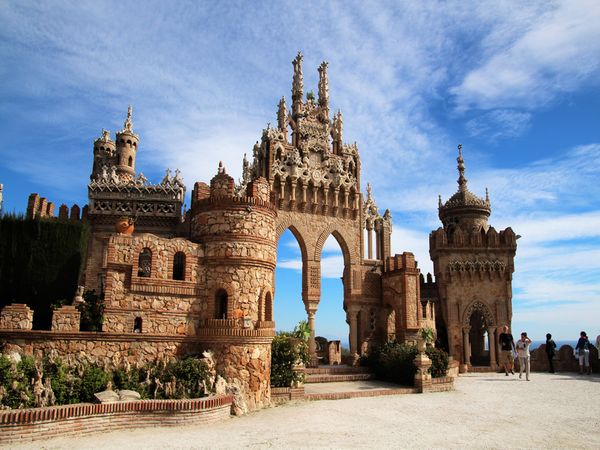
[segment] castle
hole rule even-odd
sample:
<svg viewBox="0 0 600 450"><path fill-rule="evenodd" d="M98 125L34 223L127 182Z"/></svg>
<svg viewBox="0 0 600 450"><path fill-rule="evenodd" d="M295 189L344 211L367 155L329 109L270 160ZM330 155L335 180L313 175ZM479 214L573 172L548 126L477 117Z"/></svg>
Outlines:
<svg viewBox="0 0 600 450"><path fill-rule="evenodd" d="M210 183L195 182L189 210L183 211L186 189L179 172L167 173L159 184L152 184L134 169L141 139L134 131L131 106L123 127L113 139L107 130L93 144L93 166L88 189L89 202L82 216L90 223L91 233L82 285L104 295L106 310L102 333L79 332L77 313L69 306L57 311L51 332L32 331L25 305L6 306L0 316L0 339L43 351L53 349L63 352L85 351L98 359L120 357L141 361L163 354L182 355L212 349L219 370L229 382L238 384L251 410L270 404L270 343L275 334L273 311L277 306L274 280L278 239L288 228L298 241L302 256L302 296L311 332L310 353L316 363L315 320L321 295L321 256L325 240L332 234L342 248L344 302L351 354L359 355L390 339L417 341L423 328L436 330L440 342L465 369L478 365L494 369L497 365L496 341L500 328L511 321L511 282L517 238L510 228L498 232L487 223L491 210L489 198L481 199L468 190L461 147L458 157L458 190L445 204L439 199L439 216L443 226L430 233L430 251L436 277L420 275L413 253L393 254L391 247L392 219L388 209L381 215L368 184L366 199L361 188L361 163L357 145L343 143L343 114L330 112L327 62L319 66L318 96L304 93L301 53L293 61L291 109L282 97L277 108L277 127L268 126L254 147L251 163L244 155L242 179L237 184L221 164ZM49 207L36 205L28 215Z"/></svg>

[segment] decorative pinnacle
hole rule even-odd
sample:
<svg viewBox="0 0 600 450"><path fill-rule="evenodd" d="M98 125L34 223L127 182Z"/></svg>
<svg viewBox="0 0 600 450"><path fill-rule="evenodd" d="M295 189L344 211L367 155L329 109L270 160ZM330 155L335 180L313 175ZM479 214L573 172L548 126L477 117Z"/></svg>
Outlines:
<svg viewBox="0 0 600 450"><path fill-rule="evenodd" d="M218 172L218 174L225 174L226 172L225 167L223 165L222 161L219 161Z"/></svg>
<svg viewBox="0 0 600 450"><path fill-rule="evenodd" d="M371 183L367 183L367 189L366 187L367 193L367 199L371 199L372 197L372 188L370 184Z"/></svg>
<svg viewBox="0 0 600 450"><path fill-rule="evenodd" d="M328 62L323 61L318 69L319 75L319 86L318 93L319 97L318 102L320 106L327 108L329 99L327 68L328 68Z"/></svg>
<svg viewBox="0 0 600 450"><path fill-rule="evenodd" d="M441 208L442 206L442 198L440 193L438 196L438 208Z"/></svg>
<svg viewBox="0 0 600 450"><path fill-rule="evenodd" d="M489 204L490 202L488 189L486 186L486 203Z"/></svg>
<svg viewBox="0 0 600 450"><path fill-rule="evenodd" d="M465 169L464 161L462 153L462 144L458 144L458 149L459 155L457 159L459 176L458 180L459 187L459 191L463 192L467 191L467 180L464 175Z"/></svg>
<svg viewBox="0 0 600 450"><path fill-rule="evenodd" d="M132 132L132 105L130 105L129 104L128 109L127 117L124 123L124 130L131 132Z"/></svg>
<svg viewBox="0 0 600 450"><path fill-rule="evenodd" d="M296 57L292 62L294 69L293 81L292 94L292 98L297 97L301 99L303 95L303 83L302 64L303 54L299 51Z"/></svg>

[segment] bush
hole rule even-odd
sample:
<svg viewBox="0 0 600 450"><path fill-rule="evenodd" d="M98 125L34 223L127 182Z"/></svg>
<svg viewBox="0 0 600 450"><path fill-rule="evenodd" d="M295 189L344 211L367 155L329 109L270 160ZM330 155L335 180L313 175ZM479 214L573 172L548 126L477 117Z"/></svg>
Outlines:
<svg viewBox="0 0 600 450"><path fill-rule="evenodd" d="M299 341L291 337L284 334L280 334L272 340L271 355L271 374L270 381L272 387L290 387L295 382L303 381L303 375L293 371L295 365L304 360L308 361L308 349L302 347L307 347L305 341Z"/></svg>
<svg viewBox="0 0 600 450"><path fill-rule="evenodd" d="M105 305L103 296L96 294L95 290L88 290L84 292L83 296L85 303L78 305L78 309L81 313L81 331L93 331L98 332L102 331L102 327L104 320L104 313Z"/></svg>
<svg viewBox="0 0 600 450"><path fill-rule="evenodd" d="M85 368L81 381L79 400L83 402L93 402L95 398L93 394L103 391L106 387L109 380L109 375L102 369L94 365L90 365Z"/></svg>
<svg viewBox="0 0 600 450"><path fill-rule="evenodd" d="M447 353L443 350L438 348L432 347L428 347L425 352L432 362L432 365L430 369L430 372L433 378L445 377L448 369L449 357Z"/></svg>
<svg viewBox="0 0 600 450"><path fill-rule="evenodd" d="M415 346L395 341L391 341L378 348L373 349L370 354L366 357L361 358L361 364L370 367L378 379L389 381L410 386L414 385L414 378L416 371L416 367L413 362L419 351Z"/></svg>
<svg viewBox="0 0 600 450"><path fill-rule="evenodd" d="M177 361L170 366L167 371L167 376L175 377L177 383L177 387L175 392L176 398L196 398L205 396L205 386L210 384L210 377L205 362L197 358L189 357L182 360Z"/></svg>

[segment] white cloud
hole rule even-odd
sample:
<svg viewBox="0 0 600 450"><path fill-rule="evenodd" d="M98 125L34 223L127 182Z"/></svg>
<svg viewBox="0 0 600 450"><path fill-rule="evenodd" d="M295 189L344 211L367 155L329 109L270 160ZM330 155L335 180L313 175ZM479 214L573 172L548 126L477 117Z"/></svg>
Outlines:
<svg viewBox="0 0 600 450"><path fill-rule="evenodd" d="M600 4L593 0L583 0L578 2L566 1L559 2L558 6L546 12L534 23L513 41L509 41L497 47L481 66L469 71L459 85L453 89L459 110L473 107L486 109L495 108L525 107L532 108L546 103L561 93L574 91L580 87L582 83L594 82L600 68L600 29L597 25L600 21Z"/></svg>
<svg viewBox="0 0 600 450"><path fill-rule="evenodd" d="M494 142L499 139L514 137L521 135L529 128L531 119L531 114L507 109L500 109L491 111L469 121L464 125L471 136L480 136L489 141Z"/></svg>
<svg viewBox="0 0 600 450"><path fill-rule="evenodd" d="M339 255L340 256L326 256L321 258L321 278L329 278L338 279L342 276L344 268L344 263L343 256ZM300 273L302 272L302 259L290 259L277 262L277 267L283 269L288 269L296 271Z"/></svg>

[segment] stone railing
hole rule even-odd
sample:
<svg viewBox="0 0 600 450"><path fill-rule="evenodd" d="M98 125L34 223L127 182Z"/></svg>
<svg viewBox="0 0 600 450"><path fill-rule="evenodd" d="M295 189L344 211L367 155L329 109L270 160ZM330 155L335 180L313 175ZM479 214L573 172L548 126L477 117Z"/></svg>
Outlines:
<svg viewBox="0 0 600 450"><path fill-rule="evenodd" d="M16 410L0 411L0 444L5 444L62 436L80 436L86 434L137 427L189 425L214 422L229 417L233 396L221 395L207 398L183 400L152 400L99 404L79 404Z"/></svg>
<svg viewBox="0 0 600 450"><path fill-rule="evenodd" d="M4 307L0 312L0 329L7 330L31 330L33 322L33 311L25 304L11 304Z"/></svg>

